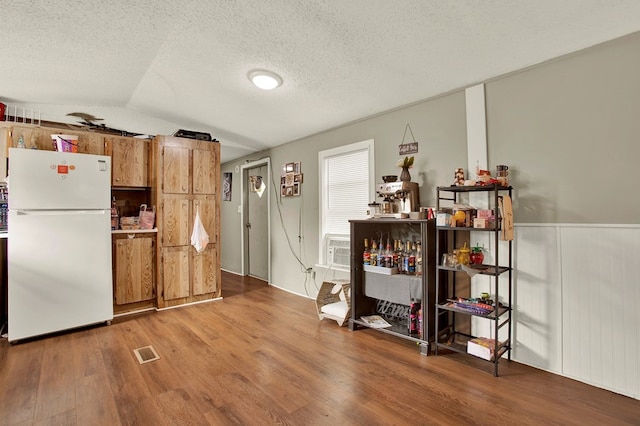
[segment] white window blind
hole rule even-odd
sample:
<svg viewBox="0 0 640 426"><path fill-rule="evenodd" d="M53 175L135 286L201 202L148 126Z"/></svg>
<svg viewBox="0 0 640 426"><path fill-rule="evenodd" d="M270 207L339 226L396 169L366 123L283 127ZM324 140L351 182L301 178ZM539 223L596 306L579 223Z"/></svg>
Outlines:
<svg viewBox="0 0 640 426"><path fill-rule="evenodd" d="M369 200L369 157L368 150L362 148L361 150L340 155L333 156L326 159L327 182L326 197L326 214L325 233L349 235L350 229L348 219L362 219L366 217Z"/></svg>
<svg viewBox="0 0 640 426"><path fill-rule="evenodd" d="M320 192L320 263L326 262L332 258L335 264L335 242L350 238L350 219L363 219L367 217L368 205L373 198L374 140L369 140L319 152ZM346 246L340 249L342 254L350 247Z"/></svg>

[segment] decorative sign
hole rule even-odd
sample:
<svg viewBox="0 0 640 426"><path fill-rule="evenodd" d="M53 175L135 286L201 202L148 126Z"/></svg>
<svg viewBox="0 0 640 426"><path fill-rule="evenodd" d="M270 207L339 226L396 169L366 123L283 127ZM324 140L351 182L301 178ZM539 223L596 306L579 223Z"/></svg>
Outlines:
<svg viewBox="0 0 640 426"><path fill-rule="evenodd" d="M402 155L410 154L419 152L418 151L418 142L411 142L413 143L400 144L399 147L399 154Z"/></svg>
<svg viewBox="0 0 640 426"><path fill-rule="evenodd" d="M301 195L301 184L303 181L303 175L301 172L301 167L300 162L284 163L281 170L281 197L297 196Z"/></svg>

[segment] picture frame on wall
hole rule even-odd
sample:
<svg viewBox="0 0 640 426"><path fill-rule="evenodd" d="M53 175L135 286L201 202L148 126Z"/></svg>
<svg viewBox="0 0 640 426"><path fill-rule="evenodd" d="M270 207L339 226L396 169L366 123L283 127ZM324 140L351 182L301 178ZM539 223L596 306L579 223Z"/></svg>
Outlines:
<svg viewBox="0 0 640 426"><path fill-rule="evenodd" d="M232 173L230 172L224 172L223 175L223 188L222 201L231 201L232 191Z"/></svg>
<svg viewBox="0 0 640 426"><path fill-rule="evenodd" d="M292 187L293 188L292 193L293 196L299 196L300 194L300 184L298 183L294 183Z"/></svg>

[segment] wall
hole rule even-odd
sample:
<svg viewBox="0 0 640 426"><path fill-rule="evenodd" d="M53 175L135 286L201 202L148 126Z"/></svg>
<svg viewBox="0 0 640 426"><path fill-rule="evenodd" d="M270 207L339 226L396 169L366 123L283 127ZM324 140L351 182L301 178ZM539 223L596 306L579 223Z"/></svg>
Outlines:
<svg viewBox="0 0 640 426"><path fill-rule="evenodd" d="M514 360L640 399L640 336L637 281L639 272L634 256L640 248L640 204L634 186L640 152L638 111L640 107L640 32L518 72L486 81L487 145L489 169L494 169L496 164L509 164L514 192L514 218L516 222ZM269 152L274 168L285 162L301 161L305 179L302 199L286 199L281 202L285 226L280 226L277 212L273 213L273 284L296 293L314 295L316 291L293 261L282 229L289 230L296 251L299 234L305 256L310 265L317 261L318 208L317 151L373 137L376 151L376 177L399 172L393 167L406 122L410 123L421 149L411 176L421 184L421 205L433 205L436 186L450 184L454 167L464 167L467 161L464 90L285 145ZM222 212L223 234L223 267L239 271L239 249L237 201ZM225 172L241 161L222 166Z"/></svg>
<svg viewBox="0 0 640 426"><path fill-rule="evenodd" d="M304 271L308 267L313 267L319 260L319 214L318 151L373 138L375 142L375 174L381 183L380 176L401 173L395 164L399 157L398 146L401 142L408 122L419 146L411 172L412 180L421 185L420 198L422 205L435 205L435 186L451 184L455 167L463 167L466 161L466 134L464 92L458 92L400 109L341 127L222 165L222 172L233 172L236 166L248 160L256 160L270 155L274 176L279 179L281 164L300 160L304 179L301 197L280 198L272 193L272 284L295 293L315 297L322 277L326 276L326 271L317 271L316 277L317 285L313 284L313 276L307 276ZM240 203L238 173L233 173L232 202L223 202L221 211L222 227L222 267L226 270L239 273L241 269L240 248L240 224L237 210ZM413 141L408 131L405 142ZM298 263L296 256L303 260L303 266Z"/></svg>
<svg viewBox="0 0 640 426"><path fill-rule="evenodd" d="M486 84L489 160L490 164L506 164L510 166L516 189L517 221L523 223L636 223L640 220L640 203L630 190L637 180L637 160L640 156L640 121L638 117L640 109L640 34L635 34Z"/></svg>

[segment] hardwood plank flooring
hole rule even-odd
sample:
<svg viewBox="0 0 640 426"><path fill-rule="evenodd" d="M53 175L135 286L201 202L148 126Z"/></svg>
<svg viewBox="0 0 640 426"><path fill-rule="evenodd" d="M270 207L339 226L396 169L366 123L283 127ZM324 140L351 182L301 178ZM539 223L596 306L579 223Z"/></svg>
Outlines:
<svg viewBox="0 0 640 426"><path fill-rule="evenodd" d="M490 364L463 355L421 356L414 344L370 329L352 332L330 320L318 321L314 302L268 286L264 282L223 272L223 300L155 312L148 312L115 318L111 326L95 326L11 345L4 339L0 343L0 425L188 425L321 425L510 424L527 425L640 424L640 401L513 362L501 361L499 378L492 377ZM145 364L139 364L132 350L152 344L161 359Z"/></svg>

